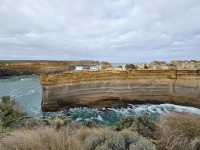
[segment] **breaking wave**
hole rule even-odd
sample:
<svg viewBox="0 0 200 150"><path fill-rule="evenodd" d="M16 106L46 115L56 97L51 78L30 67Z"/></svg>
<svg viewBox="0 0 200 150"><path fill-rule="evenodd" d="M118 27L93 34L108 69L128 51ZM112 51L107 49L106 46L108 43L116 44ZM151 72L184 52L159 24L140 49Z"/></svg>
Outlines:
<svg viewBox="0 0 200 150"><path fill-rule="evenodd" d="M64 115L63 114L70 117L74 120L79 121L92 121L99 122L107 124L114 123L120 120L121 118L133 116L138 116L142 115L146 113L151 114L149 115L159 116L163 114L172 113L190 113L198 115L200 115L200 109L192 107L188 107L170 104L166 104L154 105L150 104L142 105L134 105L130 104L126 106L128 107L120 108L107 108L97 109L84 107L76 108L71 108L67 110L60 112L61 115Z"/></svg>

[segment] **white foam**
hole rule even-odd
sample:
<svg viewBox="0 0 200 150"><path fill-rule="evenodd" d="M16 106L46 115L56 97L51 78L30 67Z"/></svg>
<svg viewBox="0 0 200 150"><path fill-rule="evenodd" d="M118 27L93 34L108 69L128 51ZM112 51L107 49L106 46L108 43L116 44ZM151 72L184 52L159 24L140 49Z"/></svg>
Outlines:
<svg viewBox="0 0 200 150"><path fill-rule="evenodd" d="M103 121L103 118L99 115L98 114L97 120L102 121Z"/></svg>
<svg viewBox="0 0 200 150"><path fill-rule="evenodd" d="M200 115L200 109L192 107L181 106L177 105L169 104L162 104L158 105L144 105L138 106L135 110L136 113L139 113L147 111L148 112L156 113L161 114L173 112L180 112L180 113L182 112L191 113L195 114Z"/></svg>

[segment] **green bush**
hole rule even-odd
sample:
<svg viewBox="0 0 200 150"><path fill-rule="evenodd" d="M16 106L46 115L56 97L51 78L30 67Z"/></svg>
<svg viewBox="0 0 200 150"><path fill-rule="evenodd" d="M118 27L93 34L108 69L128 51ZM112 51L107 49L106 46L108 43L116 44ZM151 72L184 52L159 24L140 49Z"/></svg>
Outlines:
<svg viewBox="0 0 200 150"><path fill-rule="evenodd" d="M71 118L70 118L63 116L56 116L52 117L43 119L39 119L43 122L45 122L45 124L56 128L56 129L60 129L62 127L67 125L72 122Z"/></svg>
<svg viewBox="0 0 200 150"><path fill-rule="evenodd" d="M119 131L125 129L131 129L133 131L137 132L145 137L149 137L154 138L154 134L156 127L156 122L155 118L154 118L149 114L145 113L147 114L141 115L143 116L133 117L129 117L121 119L120 122L119 122L113 127L114 129Z"/></svg>
<svg viewBox="0 0 200 150"><path fill-rule="evenodd" d="M21 111L20 110L18 106L17 105L14 100L12 100L9 96L5 96L1 98L0 103L0 123L2 128L4 128L13 127L16 122L22 119L27 115Z"/></svg>

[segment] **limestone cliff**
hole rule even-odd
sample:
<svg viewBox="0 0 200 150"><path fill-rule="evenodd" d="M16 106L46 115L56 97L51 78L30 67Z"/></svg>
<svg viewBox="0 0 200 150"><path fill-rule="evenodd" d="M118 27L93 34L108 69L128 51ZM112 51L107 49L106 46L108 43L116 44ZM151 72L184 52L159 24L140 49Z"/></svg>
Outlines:
<svg viewBox="0 0 200 150"><path fill-rule="evenodd" d="M43 92L42 111L56 111L62 109L63 107L82 106L109 106L119 102L120 104L127 103L171 103L191 106L200 107L200 70L134 70L132 71L111 71L89 72L68 72L60 74L42 75L41 78L41 82L43 86Z"/></svg>

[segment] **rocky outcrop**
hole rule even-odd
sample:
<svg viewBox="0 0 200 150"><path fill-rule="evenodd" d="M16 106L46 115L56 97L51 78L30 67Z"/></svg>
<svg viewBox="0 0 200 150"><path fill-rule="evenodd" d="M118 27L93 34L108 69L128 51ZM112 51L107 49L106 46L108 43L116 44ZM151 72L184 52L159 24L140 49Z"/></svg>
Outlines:
<svg viewBox="0 0 200 150"><path fill-rule="evenodd" d="M84 106L98 107L99 106L112 106L116 104L131 103L171 103L190 106L194 106L200 108L200 70L134 70L132 71L111 71L89 72L68 72L60 74L42 75L41 78L41 82L43 86L43 92L42 111L56 111L62 109L63 107Z"/></svg>

